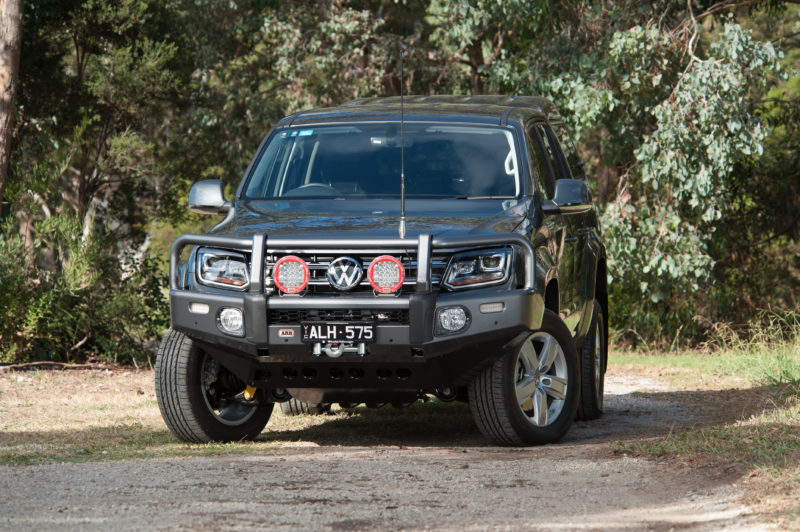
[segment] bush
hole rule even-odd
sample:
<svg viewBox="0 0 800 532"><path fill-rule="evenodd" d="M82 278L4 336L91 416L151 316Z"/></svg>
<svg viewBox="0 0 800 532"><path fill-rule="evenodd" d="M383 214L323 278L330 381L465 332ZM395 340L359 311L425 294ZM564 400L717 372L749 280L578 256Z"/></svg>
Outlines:
<svg viewBox="0 0 800 532"><path fill-rule="evenodd" d="M124 271L106 238L82 237L75 218L54 216L37 225L38 246L26 247L11 225L5 225L0 243L0 362L10 363L40 360L74 362L96 359L120 363L136 363L147 360L152 349L150 343L158 337L169 324L168 306L163 292L165 281L159 270L159 262L149 257L141 261L127 260Z"/></svg>

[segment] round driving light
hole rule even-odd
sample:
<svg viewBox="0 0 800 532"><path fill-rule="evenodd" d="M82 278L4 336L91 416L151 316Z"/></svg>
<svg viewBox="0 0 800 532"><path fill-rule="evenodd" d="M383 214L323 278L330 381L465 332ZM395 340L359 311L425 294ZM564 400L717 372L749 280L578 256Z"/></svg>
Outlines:
<svg viewBox="0 0 800 532"><path fill-rule="evenodd" d="M465 308L460 306L440 308L437 312L437 317L439 332L446 334L453 333L463 330L468 325L470 320L469 315Z"/></svg>
<svg viewBox="0 0 800 532"><path fill-rule="evenodd" d="M223 332L234 335L242 336L244 333L244 324L242 310L235 308L224 308L220 311L218 323Z"/></svg>
<svg viewBox="0 0 800 532"><path fill-rule="evenodd" d="M380 293L393 293L400 289L404 281L404 271L403 264L396 258L388 255L384 255L376 258L372 261L368 269L368 279L370 284L374 290Z"/></svg>
<svg viewBox="0 0 800 532"><path fill-rule="evenodd" d="M281 258L274 265L272 277L277 288L282 292L290 294L298 293L304 290L308 284L309 278L309 268L303 259L293 255Z"/></svg>

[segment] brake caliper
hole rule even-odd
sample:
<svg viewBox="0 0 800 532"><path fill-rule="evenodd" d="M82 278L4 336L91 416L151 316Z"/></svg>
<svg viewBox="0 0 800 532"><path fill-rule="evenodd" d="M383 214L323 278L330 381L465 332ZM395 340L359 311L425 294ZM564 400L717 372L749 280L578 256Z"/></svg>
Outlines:
<svg viewBox="0 0 800 532"><path fill-rule="evenodd" d="M249 385L247 385L244 392L243 393L243 398L248 401L252 400L255 396L256 388Z"/></svg>

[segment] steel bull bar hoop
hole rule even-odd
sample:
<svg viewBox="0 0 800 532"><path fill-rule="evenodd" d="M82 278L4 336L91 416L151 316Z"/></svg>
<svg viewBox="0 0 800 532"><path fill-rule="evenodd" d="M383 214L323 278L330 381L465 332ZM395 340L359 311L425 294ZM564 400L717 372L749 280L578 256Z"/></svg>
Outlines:
<svg viewBox="0 0 800 532"><path fill-rule="evenodd" d="M515 244L523 257L525 266L524 289L531 290L534 286L534 253L531 243L522 235L515 233L499 233L497 234L432 237L428 234L423 234L410 238L337 238L325 239L313 237L287 237L283 236L269 237L263 234L253 236L249 238L241 238L202 234L185 234L176 239L170 251L170 290L180 290L180 260L183 249L188 245L197 245L242 251L251 253L251 271L249 292L262 293L264 288L264 257L267 252L273 250L301 253L311 248L336 250L347 249L363 250L368 249L383 249L416 248L418 269L415 291L422 293L430 293L432 288L431 265L432 248L441 249ZM404 306L401 304L392 304L387 301L386 307ZM348 298L337 298L339 303Z"/></svg>
<svg viewBox="0 0 800 532"><path fill-rule="evenodd" d="M264 235L257 235L251 238L241 238L202 234L184 234L176 239L171 248L170 253L169 283L171 291L180 290L180 261L183 250L187 245L195 245L213 247L218 247L223 249L234 250L252 253L251 262L251 280L249 292L261 292L263 288L263 279Z"/></svg>

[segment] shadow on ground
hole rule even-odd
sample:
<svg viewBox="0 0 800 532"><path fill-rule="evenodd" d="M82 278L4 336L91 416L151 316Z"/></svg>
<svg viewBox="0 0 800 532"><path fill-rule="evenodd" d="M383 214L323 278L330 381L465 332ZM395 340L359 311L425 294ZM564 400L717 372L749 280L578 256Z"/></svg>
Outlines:
<svg viewBox="0 0 800 532"><path fill-rule="evenodd" d="M158 430L136 423L69 430L0 432L0 464L47 463L57 461L84 461L245 452L299 442L327 446L396 446L415 447L438 446L485 447L491 446L477 429L467 403L444 403L435 401L419 402L402 409L387 406L377 409L359 408L316 417L306 421L312 425L301 428L270 428L286 423L271 423L256 441L230 444L194 445L178 443L166 429ZM588 422L575 422L561 444L577 445L616 442L629 443L672 435L690 430L711 430L730 426L737 421L781 406L783 400L774 385L742 390L660 392L635 392L606 396L605 414L602 418ZM797 426L777 426L771 430L798 433Z"/></svg>

